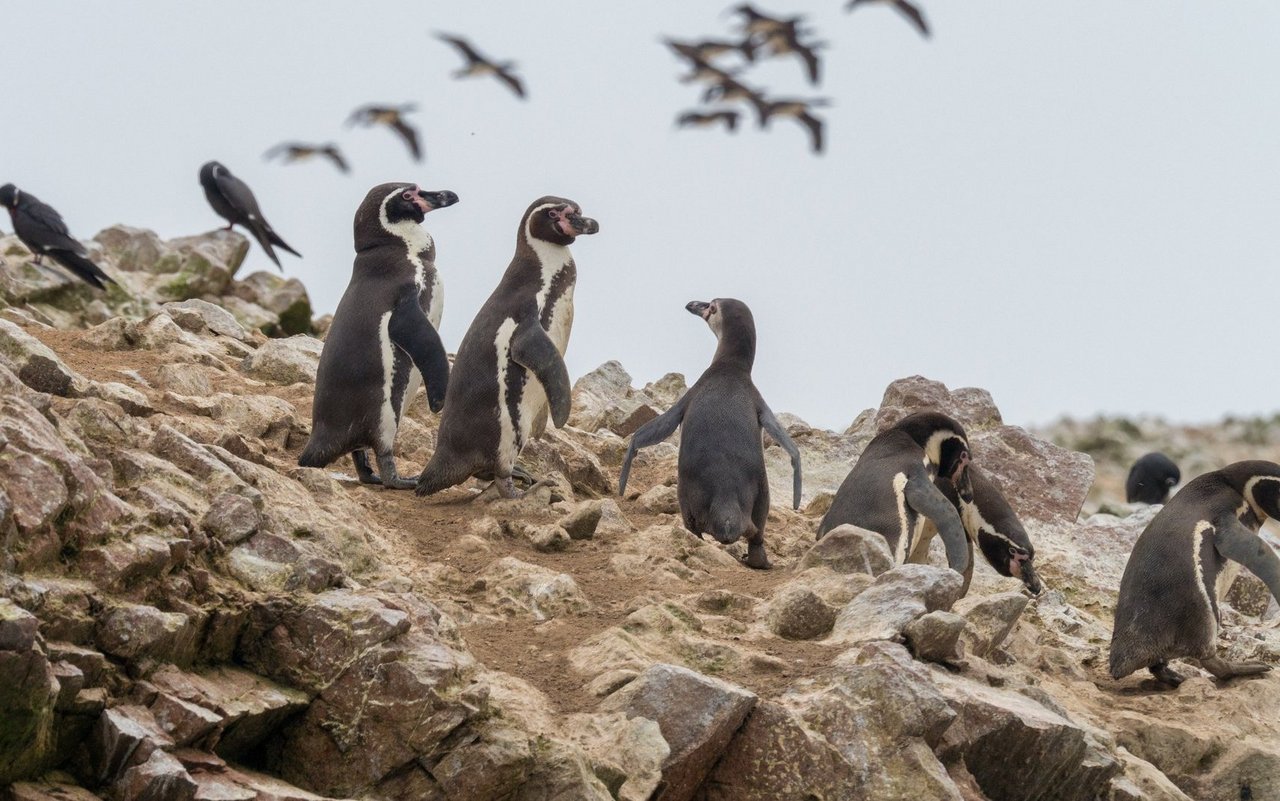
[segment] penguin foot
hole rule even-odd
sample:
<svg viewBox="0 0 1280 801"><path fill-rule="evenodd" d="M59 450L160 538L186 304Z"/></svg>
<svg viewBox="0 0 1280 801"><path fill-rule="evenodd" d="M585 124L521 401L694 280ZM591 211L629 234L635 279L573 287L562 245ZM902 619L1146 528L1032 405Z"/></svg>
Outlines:
<svg viewBox="0 0 1280 801"><path fill-rule="evenodd" d="M1186 678L1170 669L1167 662L1160 662L1156 664L1149 666L1149 670L1154 677L1161 683L1173 688L1178 687Z"/></svg>
<svg viewBox="0 0 1280 801"><path fill-rule="evenodd" d="M1267 663L1251 662L1229 662L1223 659L1215 657L1213 658L1200 660L1200 665L1220 680L1225 680L1237 677L1255 675L1270 671L1273 667Z"/></svg>
<svg viewBox="0 0 1280 801"><path fill-rule="evenodd" d="M515 488L512 476L495 478L494 484L500 496L505 499L516 499L523 498L526 493Z"/></svg>
<svg viewBox="0 0 1280 801"><path fill-rule="evenodd" d="M368 452L364 450L353 451L351 455L359 482L363 484L376 485L381 485L382 481L374 472L370 466Z"/></svg>
<svg viewBox="0 0 1280 801"><path fill-rule="evenodd" d="M384 454L377 454L379 479L381 484L390 489L407 490L416 488L417 484L415 479L404 478L398 475L395 464L393 455L389 452Z"/></svg>
<svg viewBox="0 0 1280 801"><path fill-rule="evenodd" d="M749 543L747 555L743 561L745 565L753 569L762 570L770 569L772 566L768 559L762 542Z"/></svg>
<svg viewBox="0 0 1280 801"><path fill-rule="evenodd" d="M529 485L530 489L539 482L526 470L518 464L512 468L512 478L524 484Z"/></svg>

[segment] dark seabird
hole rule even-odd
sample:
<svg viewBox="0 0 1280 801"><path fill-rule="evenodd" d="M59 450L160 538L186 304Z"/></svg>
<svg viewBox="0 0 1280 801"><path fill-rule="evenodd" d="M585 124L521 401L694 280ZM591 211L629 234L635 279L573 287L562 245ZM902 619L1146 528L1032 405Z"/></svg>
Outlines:
<svg viewBox="0 0 1280 801"><path fill-rule="evenodd" d="M681 114L677 119L677 127L712 127L718 124L723 124L730 133L736 131L739 120L739 112L734 110L714 110L707 112L691 111Z"/></svg>
<svg viewBox="0 0 1280 801"><path fill-rule="evenodd" d="M70 235L68 227L58 212L32 195L18 189L11 183L0 187L0 202L9 212L15 234L33 252L36 265L41 265L44 256L48 256L86 282L100 289L106 288L103 282L116 282L89 259L85 247Z"/></svg>
<svg viewBox="0 0 1280 801"><path fill-rule="evenodd" d="M906 0L849 0L846 6L846 11L851 11L859 5L870 3L888 3L892 5L912 23L920 32L926 38L930 36L930 31L923 14L919 8Z"/></svg>
<svg viewBox="0 0 1280 801"><path fill-rule="evenodd" d="M321 145L316 145L293 142L285 142L276 145L264 154L264 158L269 160L279 157L287 164L309 159L318 155L327 158L343 173L349 172L349 166L336 145L329 143Z"/></svg>
<svg viewBox="0 0 1280 801"><path fill-rule="evenodd" d="M466 65L461 69L453 73L453 77L458 78L491 75L504 83L517 97L524 99L526 94L521 82L512 71L516 65L512 62L495 62L479 54L469 42L459 37L441 33L436 33L438 38L454 47L466 60Z"/></svg>
<svg viewBox="0 0 1280 801"><path fill-rule="evenodd" d="M347 125L359 124L365 127L371 127L376 124L386 125L398 134L405 143L415 161L421 161L423 156L417 131L403 120L403 115L415 111L417 107L413 104L406 104L399 106L387 106L370 104L354 110L347 120Z"/></svg>
<svg viewBox="0 0 1280 801"><path fill-rule="evenodd" d="M810 83L816 85L819 81L820 63L816 51L825 45L817 42L806 43L801 40L802 35L798 27L793 23L784 26L764 36L762 44L767 49L770 56L778 57L789 55L795 55L803 61Z"/></svg>
<svg viewBox="0 0 1280 801"><path fill-rule="evenodd" d="M209 161L200 168L199 179L209 203L216 213L228 221L227 230L238 224L245 228L251 233L278 268L282 270L279 260L272 246L278 247L296 256L301 257L299 253L287 244L273 229L262 214L253 193L245 183L230 173L228 169L216 161Z"/></svg>
<svg viewBox="0 0 1280 801"><path fill-rule="evenodd" d="M810 100L787 99L763 100L762 116L766 124L773 117L793 118L810 132L812 152L819 153L823 152L823 121L811 114L811 108L828 105L828 101L824 99Z"/></svg>

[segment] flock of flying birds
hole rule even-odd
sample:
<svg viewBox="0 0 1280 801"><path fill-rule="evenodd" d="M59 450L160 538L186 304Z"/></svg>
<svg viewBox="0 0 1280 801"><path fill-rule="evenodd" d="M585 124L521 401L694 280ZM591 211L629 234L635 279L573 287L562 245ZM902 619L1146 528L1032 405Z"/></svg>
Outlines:
<svg viewBox="0 0 1280 801"><path fill-rule="evenodd" d="M824 147L823 122L812 110L830 104L827 98L804 99L773 97L741 81L742 68L727 69L714 62L722 56L732 55L754 65L758 59L793 56L801 61L810 85L820 83L820 62L818 52L826 43L811 40L812 31L803 25L804 16L775 17L744 3L729 9L737 18L739 39L735 40L705 40L698 42L684 42L671 39L664 40L668 47L689 66L689 72L680 78L681 83L703 83L702 103L743 102L754 110L759 127L766 128L773 118L791 118L808 130L812 152L821 153ZM722 126L731 133L738 129L741 113L736 109L724 106L687 111L676 117L678 127L705 127ZM930 32L921 10L907 0L848 0L846 10L872 2L891 5L901 13L927 38Z"/></svg>

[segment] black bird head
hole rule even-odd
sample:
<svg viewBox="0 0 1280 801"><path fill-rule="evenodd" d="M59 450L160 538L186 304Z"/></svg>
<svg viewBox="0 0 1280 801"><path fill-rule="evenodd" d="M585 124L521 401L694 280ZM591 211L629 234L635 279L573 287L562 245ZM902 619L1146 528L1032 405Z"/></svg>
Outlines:
<svg viewBox="0 0 1280 801"><path fill-rule="evenodd" d="M230 174L228 169L219 162L215 161L209 161L202 165L199 172L199 180L202 186L206 186L212 183L219 174Z"/></svg>
<svg viewBox="0 0 1280 801"><path fill-rule="evenodd" d="M20 192L13 183L8 183L0 187L0 204L11 210L16 208L19 202Z"/></svg>
<svg viewBox="0 0 1280 801"><path fill-rule="evenodd" d="M582 216L581 208L574 201L552 196L546 196L534 202L526 212L523 220L521 233L529 237L561 245L568 245L573 243L578 235L588 235L598 233L599 226L596 220Z"/></svg>

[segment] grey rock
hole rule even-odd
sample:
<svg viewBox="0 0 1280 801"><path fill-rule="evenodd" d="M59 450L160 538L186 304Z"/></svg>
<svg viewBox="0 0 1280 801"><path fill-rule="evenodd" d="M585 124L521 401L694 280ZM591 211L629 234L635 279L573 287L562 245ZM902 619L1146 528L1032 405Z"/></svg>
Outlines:
<svg viewBox="0 0 1280 801"><path fill-rule="evenodd" d="M966 619L965 641L970 652L979 657L986 657L1003 644L1016 625L1029 600L1027 596L1019 592L1008 592L990 596L976 596L963 599L956 603L954 611Z"/></svg>
<svg viewBox="0 0 1280 801"><path fill-rule="evenodd" d="M314 383L323 343L315 338L305 335L298 335L283 339L272 339L265 343L243 361L242 369L252 377L278 384Z"/></svg>
<svg viewBox="0 0 1280 801"><path fill-rule="evenodd" d="M797 640L813 639L825 636L833 627L836 615L835 610L829 606L812 590L801 586L787 586L778 593L770 604L768 616L768 625L775 634L786 639Z"/></svg>
<svg viewBox="0 0 1280 801"><path fill-rule="evenodd" d="M831 530L804 554L797 569L804 570L813 567L826 567L838 573L864 573L877 576L893 567L894 561L886 540L880 534L845 523Z"/></svg>
<svg viewBox="0 0 1280 801"><path fill-rule="evenodd" d="M575 540L592 539L602 518L603 506L600 501L584 501L575 506L572 510L558 521L558 525L565 530L571 539Z"/></svg>
<svg viewBox="0 0 1280 801"><path fill-rule="evenodd" d="M189 331L197 333L207 330L214 334L226 336L243 341L246 337L245 329L240 325L235 316L222 307L201 299L191 299L186 301L166 303L161 308L172 317L180 326Z"/></svg>
<svg viewBox="0 0 1280 801"><path fill-rule="evenodd" d="M224 492L215 497L201 522L201 527L212 536L228 544L238 543L257 533L262 523L261 514L252 500L238 494Z"/></svg>
<svg viewBox="0 0 1280 801"><path fill-rule="evenodd" d="M873 585L850 601L839 613L829 640L848 643L898 639L906 625L927 612L950 609L959 598L963 581L959 574L949 569L907 563L880 575Z"/></svg>
<svg viewBox="0 0 1280 801"><path fill-rule="evenodd" d="M956 664L964 657L964 649L959 640L966 627L966 618L952 612L942 611L934 611L926 614L907 624L903 630L906 643L915 657L922 660L944 664Z"/></svg>
<svg viewBox="0 0 1280 801"><path fill-rule="evenodd" d="M10 370L25 384L36 391L61 396L72 395L73 384L82 379L67 367L54 352L34 337L10 321L0 319L0 365Z"/></svg>

